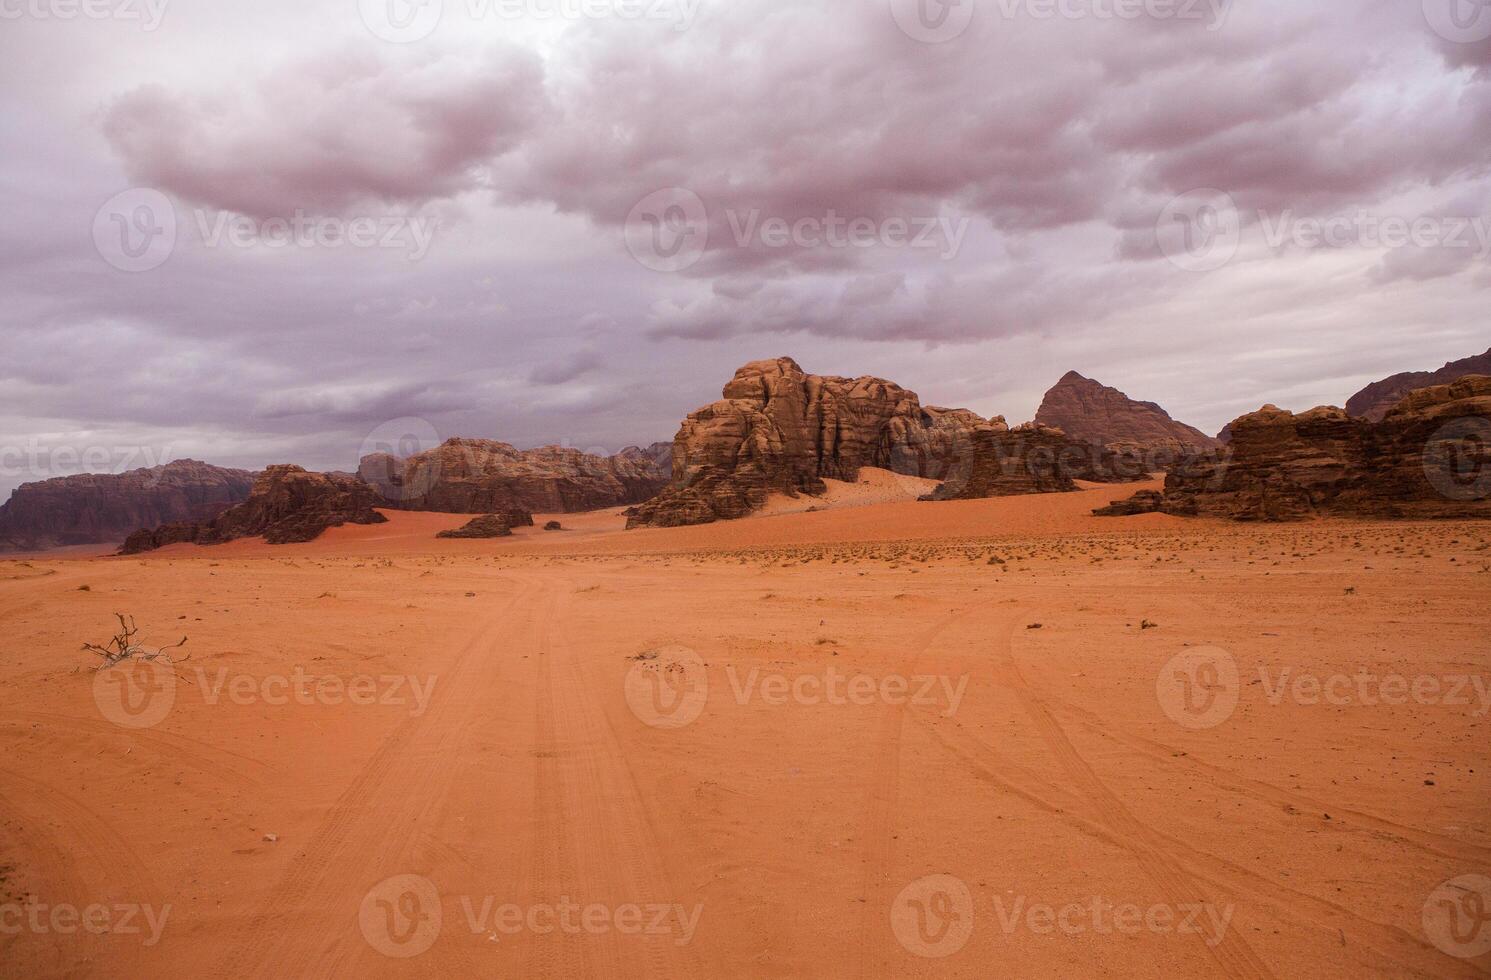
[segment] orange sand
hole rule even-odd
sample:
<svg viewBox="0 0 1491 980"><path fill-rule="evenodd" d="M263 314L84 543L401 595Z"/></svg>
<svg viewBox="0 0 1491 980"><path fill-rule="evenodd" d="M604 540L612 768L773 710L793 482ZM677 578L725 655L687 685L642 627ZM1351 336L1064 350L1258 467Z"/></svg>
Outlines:
<svg viewBox="0 0 1491 980"><path fill-rule="evenodd" d="M1435 947L1423 910L1442 881L1491 871L1491 723L1475 704L1332 705L1266 697L1279 674L1490 675L1491 525L1346 523L1260 528L1166 518L1094 519L1087 510L1135 489L1104 487L1073 494L948 504L874 503L684 529L623 532L618 512L558 517L570 529L492 541L435 541L464 516L392 513L389 525L338 528L310 545L175 547L144 558L0 561L0 976L1022 977L1069 976L1478 976L1491 969L1491 954L1462 960ZM116 688L79 644L106 638L115 611L129 612L157 643L189 636L169 712L153 728L121 728ZM1237 708L1211 728L1187 728L1167 715L1168 661L1201 647L1221 649L1238 667ZM107 907L170 908L160 935L7 926L5 907ZM836 673L876 683L868 703L828 703L813 685ZM689 724L667 728L669 691L692 695L701 674L709 687ZM1226 915L1225 930L1191 933L1162 925L1193 907ZM322 700L273 702L297 668L322 680ZM1134 906L1149 924L1105 931L1091 907ZM930 699L897 700L885 679L943 679ZM423 703L383 681L407 676L426 686ZM541 930L565 902L573 929ZM375 701L355 704L347 692L367 678ZM500 919L507 905L540 927ZM1051 930L1035 908L1066 914ZM671 910L654 933L651 906Z"/></svg>

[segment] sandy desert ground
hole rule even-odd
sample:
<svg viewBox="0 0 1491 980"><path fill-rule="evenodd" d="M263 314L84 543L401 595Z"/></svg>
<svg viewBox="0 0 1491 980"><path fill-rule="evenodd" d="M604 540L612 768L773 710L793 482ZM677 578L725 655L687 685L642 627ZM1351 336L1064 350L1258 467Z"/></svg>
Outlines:
<svg viewBox="0 0 1491 980"><path fill-rule="evenodd" d="M1087 511L1133 489L933 505L894 501L872 483L849 506L684 529L623 532L616 512L560 516L568 529L479 542L433 540L461 516L393 513L387 525L335 529L311 545L176 547L145 558L35 558L0 562L0 975L30 976L959 977L1469 977L1491 973L1490 525L1350 523L1250 527L1163 517L1096 520ZM129 613L157 645L190 637L176 663L100 672L80 644L107 638L116 612Z"/></svg>

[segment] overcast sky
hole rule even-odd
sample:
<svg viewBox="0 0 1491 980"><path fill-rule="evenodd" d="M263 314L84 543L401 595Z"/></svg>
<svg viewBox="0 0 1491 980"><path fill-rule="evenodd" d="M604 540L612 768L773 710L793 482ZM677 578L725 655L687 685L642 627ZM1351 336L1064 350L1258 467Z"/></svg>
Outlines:
<svg viewBox="0 0 1491 980"><path fill-rule="evenodd" d="M672 437L683 414L714 399L739 363L788 353L812 373L889 376L933 403L1028 420L1046 388L1074 368L1210 431L1268 401L1296 409L1343 401L1366 381L1486 350L1491 276L1491 6L1471 0L1258 0L1219 10L1213 0L427 0L0 0L0 490L59 473L144 465L184 456L249 467L284 461L351 470L364 449L462 435L608 451Z"/></svg>

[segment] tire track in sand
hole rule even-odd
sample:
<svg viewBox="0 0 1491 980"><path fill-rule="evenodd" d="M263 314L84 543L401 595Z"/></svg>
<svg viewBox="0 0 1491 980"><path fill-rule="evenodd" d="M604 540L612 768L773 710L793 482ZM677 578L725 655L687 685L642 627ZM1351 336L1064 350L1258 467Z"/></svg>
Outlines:
<svg viewBox="0 0 1491 980"><path fill-rule="evenodd" d="M423 715L405 717L385 739L334 804L261 908L244 922L216 971L222 977L269 976L329 976L328 968L356 958L365 949L356 928L358 907L365 889L407 852L425 813L439 803L435 783L449 783L457 774L455 747L480 708L489 706L503 659L490 654L500 640L510 644L518 634L505 615L531 597L535 590L529 585L498 608L464 646L439 679L431 704Z"/></svg>
<svg viewBox="0 0 1491 980"><path fill-rule="evenodd" d="M587 678L577 655L563 634L567 596L573 585L562 579L548 620L553 626L541 671L549 691L540 693L541 709L552 712L552 718L537 727L555 754L540 758L540 784L550 807L536 812L540 825L538 860L529 863L541 877L529 883L530 891L550 896L557 888L580 888L614 908L620 904L682 904L660 861L660 840L636 784L629 757L621 748L613 723L596 699L594 682ZM622 936L609 929L601 935L538 937L529 976L625 978L644 977L701 977L693 949L677 943L672 934ZM543 973L559 962L581 958L583 970ZM567 893L573 902L591 902L572 890Z"/></svg>
<svg viewBox="0 0 1491 980"><path fill-rule="evenodd" d="M901 736L906 715L905 704L882 704L873 746L874 771L871 776L864 809L862 894L863 902L858 940L855 953L858 977L881 976L889 959L891 895L888 885L894 870L895 852L894 831L899 802ZM938 637L960 619L972 614L972 608L955 610L921 634L914 643L907 673L916 674L921 658Z"/></svg>
<svg viewBox="0 0 1491 980"><path fill-rule="evenodd" d="M999 632L994 657L998 679L1014 693L1042 739L1099 820L1114 832L1174 907L1214 904L1192 875L1163 845L1162 841L1126 808L1118 796L1104 783L1076 749L1039 694L1028 685L1013 655L1012 629ZM1272 973L1236 929L1225 929L1219 937L1208 937L1202 942L1226 975L1235 978L1271 978Z"/></svg>

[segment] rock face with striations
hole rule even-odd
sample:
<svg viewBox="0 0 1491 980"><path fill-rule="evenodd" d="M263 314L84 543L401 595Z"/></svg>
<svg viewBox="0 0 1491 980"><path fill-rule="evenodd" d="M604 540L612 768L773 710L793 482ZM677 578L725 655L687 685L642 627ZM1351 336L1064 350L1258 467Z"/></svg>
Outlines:
<svg viewBox="0 0 1491 980"><path fill-rule="evenodd" d="M628 527L686 525L743 517L764 505L770 492L817 495L826 491L825 479L855 481L862 467L877 467L908 476L940 480L945 484L931 499L1069 490L1073 479L1118 479L1111 454L1076 442L1053 428L1032 425L1010 430L1002 418L985 420L971 411L923 406L917 395L890 381L872 377L849 378L809 375L790 357L747 363L724 388L722 399L687 416L673 441L673 482L656 497L629 512ZM1049 450L1058 460L1047 465L1042 454Z"/></svg>
<svg viewBox="0 0 1491 980"><path fill-rule="evenodd" d="M176 521L200 521L209 519L248 497L256 475L248 471L222 468L193 460L178 460L167 464L118 474L88 474L22 484L0 510L0 550L43 550L66 545L120 542L138 528Z"/></svg>
<svg viewBox="0 0 1491 980"><path fill-rule="evenodd" d="M499 441L454 438L429 451L402 459L383 453L362 458L358 475L377 490L388 508L468 514L484 514L503 511L572 512L643 502L667 484L671 470L670 450L659 444L646 449L631 446L614 456L604 457L553 446L523 451Z"/></svg>
<svg viewBox="0 0 1491 980"><path fill-rule="evenodd" d="M1270 406L1235 420L1228 454L1215 463L1169 474L1163 495L1132 499L1096 512L1103 515L1160 511L1170 514L1215 516L1241 520L1287 521L1327 515L1396 518L1491 517L1491 377L1470 376L1449 384L1411 392L1375 423L1333 407L1317 408L1299 415Z"/></svg>
<svg viewBox="0 0 1491 980"><path fill-rule="evenodd" d="M764 504L770 492L820 494L826 491L825 479L854 481L861 467L878 467L917 477L946 478L952 458L971 449L972 428L985 421L972 412L922 406L916 394L884 379L828 377L806 374L796 362L786 357L746 364L723 389L723 399L688 415L674 440L672 483L657 496L633 510L627 527L687 525L743 517Z"/></svg>
<svg viewBox="0 0 1491 980"><path fill-rule="evenodd" d="M1463 377L1474 375L1491 376L1491 348L1485 353L1450 362L1438 370L1401 373L1368 385L1348 400L1345 407L1350 415L1381 421L1390 409L1411 391L1428 387L1449 384Z"/></svg>
<svg viewBox="0 0 1491 980"><path fill-rule="evenodd" d="M120 554L134 554L176 543L216 544L246 537L263 536L269 545L311 541L328 528L347 524L378 524L388 520L373 508L384 505L373 489L354 476L336 473L311 473L296 465L280 465L267 468L257 479L247 499L206 522L169 524L153 529L141 529L126 540Z"/></svg>
<svg viewBox="0 0 1491 980"><path fill-rule="evenodd" d="M1199 430L1175 420L1156 403L1135 401L1119 391L1071 371L1047 392L1035 418L1037 423L1059 428L1072 438L1100 446L1135 446L1143 452L1190 453L1215 449L1220 443Z"/></svg>

